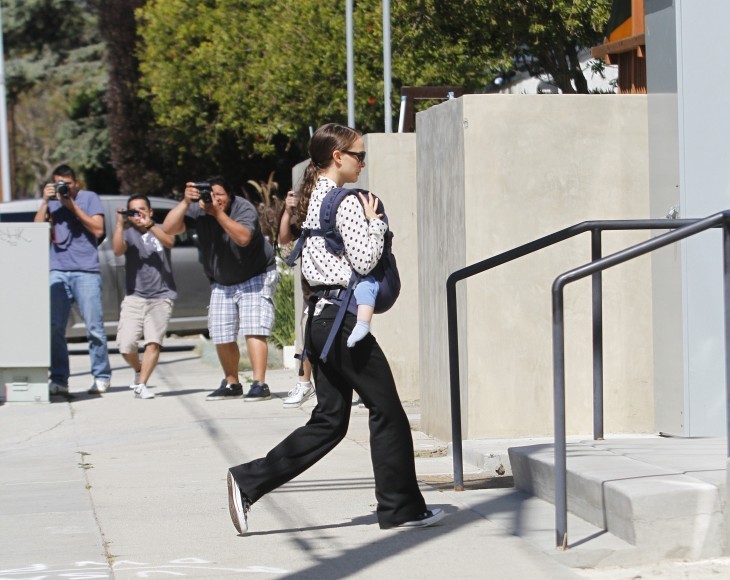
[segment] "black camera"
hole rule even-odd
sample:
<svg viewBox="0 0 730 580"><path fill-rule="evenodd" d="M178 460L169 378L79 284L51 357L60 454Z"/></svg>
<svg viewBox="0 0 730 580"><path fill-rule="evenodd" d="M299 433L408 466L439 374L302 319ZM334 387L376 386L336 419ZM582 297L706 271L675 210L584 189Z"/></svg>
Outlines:
<svg viewBox="0 0 730 580"><path fill-rule="evenodd" d="M70 187L68 183L64 181L58 181L52 185L54 185L55 192L59 195L64 198L70 198Z"/></svg>
<svg viewBox="0 0 730 580"><path fill-rule="evenodd" d="M191 185L195 188L200 192L200 199L206 204L212 203L212 199L211 195L212 191L212 184L209 182L196 182Z"/></svg>
<svg viewBox="0 0 730 580"><path fill-rule="evenodd" d="M136 210L132 209L126 209L128 210L123 210L119 212L122 216L129 218L130 217L137 217L141 214Z"/></svg>

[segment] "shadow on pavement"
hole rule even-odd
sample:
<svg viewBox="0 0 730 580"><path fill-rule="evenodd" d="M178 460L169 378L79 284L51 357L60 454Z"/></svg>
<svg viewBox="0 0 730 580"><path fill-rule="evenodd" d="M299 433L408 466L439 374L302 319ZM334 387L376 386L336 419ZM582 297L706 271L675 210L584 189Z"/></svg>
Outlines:
<svg viewBox="0 0 730 580"><path fill-rule="evenodd" d="M175 345L167 346L163 345L162 352L168 353L173 352L183 352L195 350L196 345ZM88 347L85 343L78 345L69 344L68 349L69 355L88 355L89 353ZM108 353L111 354L121 354L120 353L117 347L108 346ZM141 355L145 349L141 348L138 351Z"/></svg>

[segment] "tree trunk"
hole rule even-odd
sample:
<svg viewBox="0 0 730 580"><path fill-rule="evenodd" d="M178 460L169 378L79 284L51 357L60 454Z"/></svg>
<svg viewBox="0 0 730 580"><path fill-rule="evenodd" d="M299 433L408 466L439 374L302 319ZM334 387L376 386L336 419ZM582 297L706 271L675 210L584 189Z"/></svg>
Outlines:
<svg viewBox="0 0 730 580"><path fill-rule="evenodd" d="M546 71L552 78L553 84L561 90L565 94L572 94L576 92L571 82L572 78L570 67L565 54L561 47L546 50L541 56L540 61Z"/></svg>
<svg viewBox="0 0 730 580"><path fill-rule="evenodd" d="M570 67L573 81L575 84L576 92L582 94L589 94L588 83L582 70L576 49L572 49L568 53L570 61Z"/></svg>

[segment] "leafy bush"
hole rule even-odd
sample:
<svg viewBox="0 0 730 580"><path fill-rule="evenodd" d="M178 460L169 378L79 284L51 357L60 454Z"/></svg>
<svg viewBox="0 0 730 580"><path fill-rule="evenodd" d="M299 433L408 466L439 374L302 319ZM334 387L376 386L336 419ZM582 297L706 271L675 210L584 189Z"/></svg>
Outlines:
<svg viewBox="0 0 730 580"><path fill-rule="evenodd" d="M274 297L275 320L271 338L274 343L280 347L288 345L293 345L295 341L295 317L294 294L294 276L291 269L287 269L283 271L280 268L280 276Z"/></svg>
<svg viewBox="0 0 730 580"><path fill-rule="evenodd" d="M284 202L278 195L278 184L273 178L275 172L271 172L267 182L250 180L247 183L254 188L260 198L260 202L257 204L251 200L257 208L262 234L268 238L276 250L278 246L278 241L277 243L280 216L284 208Z"/></svg>

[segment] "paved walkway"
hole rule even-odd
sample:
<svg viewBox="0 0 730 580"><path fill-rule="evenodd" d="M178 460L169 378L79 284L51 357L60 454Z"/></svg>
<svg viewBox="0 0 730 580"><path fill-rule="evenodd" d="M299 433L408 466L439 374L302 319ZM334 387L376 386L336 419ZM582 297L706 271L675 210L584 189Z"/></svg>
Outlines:
<svg viewBox="0 0 730 580"><path fill-rule="evenodd" d="M81 347L72 351L71 401L55 398L50 405L10 403L0 407L0 580L181 577L196 578L433 578L568 579L586 575L597 578L633 578L636 571L576 571L565 566L546 551L516 535L514 524L504 525L505 517L512 518L504 489L457 492L426 485L422 486L428 505L444 508L448 515L437 527L412 530L380 530L377 526L365 409L354 408L349 435L332 453L300 477L259 501L249 514L250 533L239 537L229 519L225 479L228 467L261 456L287 434L307 421L312 404L299 409L283 409L281 400L295 381L294 370L272 370L267 377L274 399L256 404L237 401L205 402L205 395L220 382L220 370L202 362L186 341L170 341L153 380L155 400L136 400L127 385L132 375L118 354L112 354L113 388L102 397L88 395L88 356ZM450 458L418 458L419 477L433 481L449 471ZM438 448L442 444L414 431L418 448ZM671 578L675 568L652 577L646 568L644 578ZM547 537L551 537L551 522L545 522ZM417 421L417 408L407 408Z"/></svg>

